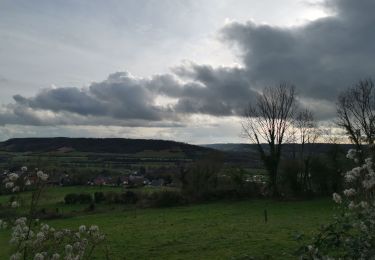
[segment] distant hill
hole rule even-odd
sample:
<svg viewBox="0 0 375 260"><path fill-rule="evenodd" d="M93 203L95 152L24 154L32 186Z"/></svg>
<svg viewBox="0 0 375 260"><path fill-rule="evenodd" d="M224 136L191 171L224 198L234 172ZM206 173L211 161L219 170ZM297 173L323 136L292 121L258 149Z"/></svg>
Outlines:
<svg viewBox="0 0 375 260"><path fill-rule="evenodd" d="M222 151L229 152L256 152L256 145L252 144L236 143L218 143L216 144L206 144L201 146L205 147L210 148Z"/></svg>
<svg viewBox="0 0 375 260"><path fill-rule="evenodd" d="M133 154L148 151L166 151L166 150L186 153L185 154L189 157L194 157L197 155L214 151L212 148L197 146L179 142L160 140L136 139L110 138L71 138L60 137L56 138L20 138L10 139L0 143L0 151L17 152L82 152L105 153Z"/></svg>
<svg viewBox="0 0 375 260"><path fill-rule="evenodd" d="M225 152L246 153L257 153L257 149L256 144L233 143L220 143L218 144L211 144L201 145L204 147L210 148ZM328 152L332 149L335 144L323 143L318 143L312 145L316 153L324 153ZM298 151L300 144L295 144L291 143L293 144L284 144L284 151L286 154L291 153L295 150ZM347 149L353 148L353 144L339 144L339 147L344 151L349 150ZM261 144L263 145L265 149L267 149L267 145L265 144Z"/></svg>
<svg viewBox="0 0 375 260"><path fill-rule="evenodd" d="M66 154L77 152L87 153L108 154L121 154L132 157L147 158L175 158L198 159L213 152L221 152L224 156L225 162L232 165L241 165L248 168L262 168L263 164L260 160L256 145L254 144L234 143L210 144L198 146L180 142L162 140L144 139L103 138L71 138L60 137L56 138L20 138L10 139L0 143L0 151L11 152L49 153ZM334 148L332 144L314 144L315 154L329 153ZM299 144L286 144L283 149L283 156L290 157L299 150ZM340 144L339 148L344 152L353 146L349 144ZM267 149L266 145L263 146Z"/></svg>

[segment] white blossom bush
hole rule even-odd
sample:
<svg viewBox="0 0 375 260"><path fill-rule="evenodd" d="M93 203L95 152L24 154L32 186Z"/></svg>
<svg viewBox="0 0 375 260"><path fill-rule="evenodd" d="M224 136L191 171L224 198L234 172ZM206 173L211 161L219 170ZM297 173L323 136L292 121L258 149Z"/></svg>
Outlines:
<svg viewBox="0 0 375 260"><path fill-rule="evenodd" d="M375 177L374 164L372 158L367 158L363 164L352 169L344 174L346 189L340 194L334 193L333 198L339 209L339 213L331 224L323 227L310 245L304 246L300 249L301 254L300 259L328 260L329 259L360 259L367 260L375 259ZM350 149L347 154L347 158L357 163L360 161L356 150Z"/></svg>
<svg viewBox="0 0 375 260"><path fill-rule="evenodd" d="M11 219L5 220L0 220L0 229L11 229L11 235L10 242L11 251L10 260L26 259L41 260L56 260L60 259L69 260L92 259L94 250L97 246L105 241L105 236L100 232L99 227L95 225L88 227L82 225L76 230L64 229L58 230L44 223L39 223L36 214L39 201L48 179L48 175L40 170L36 170L30 173L26 167L22 167L20 173L6 173L6 177L3 181L5 188L15 195L11 197L8 207L17 208L21 205L20 192L28 190L32 190L31 200L28 206L28 212L27 216L18 218L13 221ZM108 250L105 258L108 258Z"/></svg>

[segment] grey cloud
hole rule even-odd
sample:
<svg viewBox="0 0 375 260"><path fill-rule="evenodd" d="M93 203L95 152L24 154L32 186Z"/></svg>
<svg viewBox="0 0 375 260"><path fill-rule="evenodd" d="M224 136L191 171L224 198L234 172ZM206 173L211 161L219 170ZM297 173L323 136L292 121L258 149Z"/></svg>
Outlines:
<svg viewBox="0 0 375 260"><path fill-rule="evenodd" d="M6 124L58 125L71 124L102 124L136 126L153 125L180 126L185 115L196 114L207 114L217 116L223 116L240 115L248 103L255 95L249 86L248 82L241 69L231 68L216 68L194 64L174 68L174 74L156 75L150 78L136 78L125 72L119 72L109 75L107 79L101 82L92 83L89 87L85 88L66 87L45 89L33 97L27 98L20 95L13 96L15 103L7 106L6 112L0 112L0 123ZM155 101L160 96L176 99L176 103L161 105ZM53 112L52 116L47 112Z"/></svg>
<svg viewBox="0 0 375 260"><path fill-rule="evenodd" d="M100 102L96 99L84 91L77 88L71 87L69 88L62 88L48 89L44 90L37 95L33 98L28 99L20 95L16 95L13 97L16 102L21 105L28 106L31 108L40 109L45 109L57 112L60 111L66 111L75 112L79 114L86 115L95 114L102 115L104 108Z"/></svg>
<svg viewBox="0 0 375 260"><path fill-rule="evenodd" d="M51 113L45 110L37 110L17 105L15 106L8 106L7 109L0 111L0 126L9 125L19 125L42 126L55 126L68 125L73 126L77 125L84 126L110 126L133 127L170 127L177 128L186 126L183 122L173 121L174 120L154 121L139 119L118 119L106 116L85 116L64 111Z"/></svg>
<svg viewBox="0 0 375 260"><path fill-rule="evenodd" d="M118 72L110 75L104 81L92 83L88 88L59 88L43 90L33 97L14 96L15 102L0 111L0 124L12 123L42 125L76 124L93 125L99 124L136 126L171 125L180 126L186 115L197 114L204 114L216 116L232 116L241 115L244 109L254 98L259 88L285 81L295 84L301 97L301 103L312 108L321 120L334 116L334 101L340 91L362 78L371 76L375 69L375 32L373 28L375 17L372 13L375 8L375 2L371 0L356 1L352 0L333 0L325 3L325 7L335 12L333 16L322 18L304 25L295 27L281 27L257 24L250 22L245 24L233 23L223 28L221 34L226 41L237 44L241 51L243 67L213 67L208 65L188 64L174 68L171 73L158 75L148 78L136 78L125 72ZM159 96L174 99L174 103L161 105L156 102Z"/></svg>
<svg viewBox="0 0 375 260"><path fill-rule="evenodd" d="M354 83L358 80L373 75L375 68L375 54L374 50L375 38L373 9L375 11L375 2L371 0L356 1L352 0L334 0L326 2L325 6L335 12L334 16L319 19L303 26L286 28L266 25L258 25L251 22L244 24L234 23L227 26L222 30L222 35L227 41L237 44L242 51L242 56L247 76L253 86L261 86L269 82L278 82L282 79L296 83L301 95L314 98L322 98L328 100L334 100L340 90Z"/></svg>
<svg viewBox="0 0 375 260"><path fill-rule="evenodd" d="M18 95L14 96L17 107L26 107L38 110L47 110L55 112L69 112L84 116L105 116L117 119L122 119L127 120L132 119L157 121L161 120L163 109L153 105L154 94L144 87L142 81L131 77L126 73L115 73L110 75L107 79L102 82L91 84L89 88L85 88L79 89L74 87L66 88L62 88L46 89L42 91L34 97L28 98Z"/></svg>
<svg viewBox="0 0 375 260"><path fill-rule="evenodd" d="M248 104L256 95L250 87L248 79L246 78L242 69L236 68L226 68L224 67L216 68L206 65L200 65L192 64L187 67L179 67L174 70L180 77L190 79L193 83L187 84L182 90L181 96L175 108L177 112L188 113L197 113L208 114L218 116L224 116L239 115L243 114L245 108Z"/></svg>

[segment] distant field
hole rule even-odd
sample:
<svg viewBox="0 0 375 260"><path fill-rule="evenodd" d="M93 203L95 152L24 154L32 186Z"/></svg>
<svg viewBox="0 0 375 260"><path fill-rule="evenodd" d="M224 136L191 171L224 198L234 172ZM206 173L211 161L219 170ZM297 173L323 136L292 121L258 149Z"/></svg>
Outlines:
<svg viewBox="0 0 375 260"><path fill-rule="evenodd" d="M90 170L94 171L105 170L113 172L122 173L127 171L133 168L137 169L141 166L153 168L163 166L167 167L173 165L177 162L188 162L192 161L181 151L163 150L165 151L145 151L134 154L93 153L89 152L12 152L0 151L0 169L8 169L11 167L16 166L20 167L24 165L35 167L42 168L51 172L61 172L65 170L69 172L71 171L78 172L81 170Z"/></svg>
<svg viewBox="0 0 375 260"><path fill-rule="evenodd" d="M97 224L107 234L111 251L111 259L243 259L248 256L263 259L268 255L276 259L295 259L292 254L297 245L292 236L297 232L303 232L309 236L322 224L327 222L331 218L333 211L333 203L327 199L306 201L285 202L262 200L254 200L234 202L221 202L160 209L134 209L115 205L108 209L100 208L98 213L83 214L63 219L48 221L48 223L56 227L62 227L75 228L82 224ZM60 202L66 193L81 191L93 192L99 188L88 188L70 187L68 188L52 188L45 194L44 207L65 207ZM0 231L0 259L7 259L9 232ZM268 212L269 221L265 224L263 214L265 208ZM76 205L74 210L80 211L88 205ZM4 196L0 196L0 203L4 203L8 199ZM116 188L102 188L106 190L118 189ZM101 249L97 253L100 259Z"/></svg>
<svg viewBox="0 0 375 260"><path fill-rule="evenodd" d="M69 216L73 216L85 214L89 214L85 210L90 205L86 204L64 205L64 199L65 195L71 193L89 193L93 196L96 191L107 192L111 191L118 192L122 192L126 190L121 187L115 187L105 186L101 187L97 186L81 186L59 187L54 186L52 187L46 187L39 202L39 209L43 208L51 210L55 210L57 208L65 215ZM22 214L27 211L31 195L32 194L28 192L26 192L21 194L21 206L18 210L18 214ZM115 209L120 210L132 208L132 206L117 205L113 205L97 204L96 209L97 212L101 212ZM162 187L139 187L141 188L131 189L131 190L137 193L148 193L167 189L170 190L176 188ZM10 195L4 195L0 197L0 204L4 205L9 202Z"/></svg>

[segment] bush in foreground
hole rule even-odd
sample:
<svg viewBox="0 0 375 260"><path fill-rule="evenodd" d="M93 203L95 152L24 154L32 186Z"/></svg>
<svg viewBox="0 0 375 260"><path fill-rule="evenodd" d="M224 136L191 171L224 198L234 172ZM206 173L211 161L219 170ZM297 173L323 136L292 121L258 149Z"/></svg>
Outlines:
<svg viewBox="0 0 375 260"><path fill-rule="evenodd" d="M91 194L85 193L78 194L74 193L69 193L71 194L67 194L64 198L65 204L79 204L77 203L83 204L87 204L92 202L92 198Z"/></svg>
<svg viewBox="0 0 375 260"><path fill-rule="evenodd" d="M336 217L332 223L322 228L317 236L315 237L310 245L304 246L300 249L301 255L301 259L312 259L316 260L323 259L375 259L375 175L374 166L372 158L367 158L363 164L353 169L345 174L346 188L341 195L336 193L333 194L333 198L340 209L340 214ZM360 162L358 152L352 149L347 153L347 158Z"/></svg>
<svg viewBox="0 0 375 260"><path fill-rule="evenodd" d="M4 179L5 187L16 195L11 197L9 204L11 208L15 209L19 207L22 201L20 198L20 191L32 190L31 200L28 211L28 215L14 220L10 218L6 220L0 220L0 229L11 228L11 235L10 242L12 249L10 259L13 260L27 259L42 260L55 260L62 259L69 260L92 259L94 249L105 240L105 236L99 231L99 227L95 225L88 227L82 225L76 230L64 229L58 230L44 223L40 223L36 216L38 215L38 203L48 180L48 175L41 171L29 172L25 166L20 173L8 173L6 178ZM67 201L71 202L84 201L88 201L88 196L84 194L77 195L71 195L67 196ZM109 259L108 253L105 258Z"/></svg>

